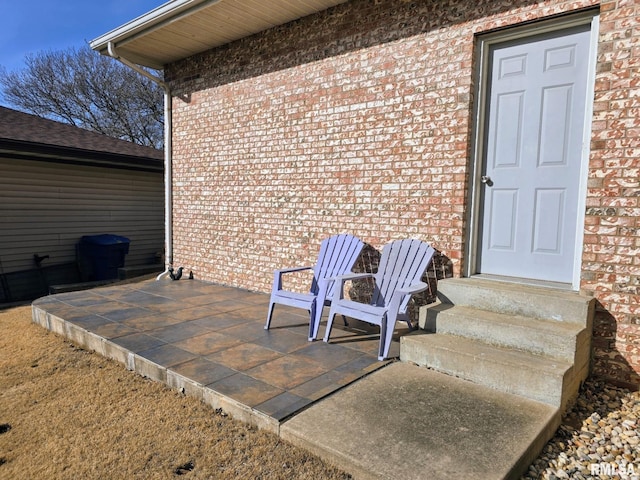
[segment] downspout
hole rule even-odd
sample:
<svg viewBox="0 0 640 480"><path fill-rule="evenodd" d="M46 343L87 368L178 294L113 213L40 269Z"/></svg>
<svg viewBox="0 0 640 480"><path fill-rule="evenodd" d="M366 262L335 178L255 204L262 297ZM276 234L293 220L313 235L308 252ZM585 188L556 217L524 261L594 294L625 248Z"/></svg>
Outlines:
<svg viewBox="0 0 640 480"><path fill-rule="evenodd" d="M153 75L142 68L138 65L120 56L117 52L113 42L108 42L107 49L109 55L140 74L150 79L162 88L164 92L164 167L165 175L164 181L165 187L165 270L155 278L159 280L164 276L168 275L169 269L173 263L172 222L172 111L172 98L169 86L161 79Z"/></svg>

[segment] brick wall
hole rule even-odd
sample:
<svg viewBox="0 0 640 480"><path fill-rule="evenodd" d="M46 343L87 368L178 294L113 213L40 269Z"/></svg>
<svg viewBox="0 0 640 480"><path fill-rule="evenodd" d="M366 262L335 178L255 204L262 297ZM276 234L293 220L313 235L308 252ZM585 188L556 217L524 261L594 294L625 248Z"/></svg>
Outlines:
<svg viewBox="0 0 640 480"><path fill-rule="evenodd" d="M593 372L614 379L624 384L640 384L640 118L640 30L637 25L640 14L640 1L608 1L601 4L600 32L594 106L583 259L582 288L598 300L594 328L593 349L594 353Z"/></svg>
<svg viewBox="0 0 640 480"><path fill-rule="evenodd" d="M351 232L378 249L392 238L416 237L431 242L442 254L451 275L459 276L463 270L473 101L475 34L590 7L596 1L408 1L357 0L169 66L165 74L174 91L174 262L192 269L198 278L265 292L269 290L273 268L312 263L321 239L334 233ZM640 373L638 297L638 156L638 29L628 20L639 13L635 2L613 1L601 5L601 26L585 238L583 288L601 301L595 331L596 374L636 384Z"/></svg>

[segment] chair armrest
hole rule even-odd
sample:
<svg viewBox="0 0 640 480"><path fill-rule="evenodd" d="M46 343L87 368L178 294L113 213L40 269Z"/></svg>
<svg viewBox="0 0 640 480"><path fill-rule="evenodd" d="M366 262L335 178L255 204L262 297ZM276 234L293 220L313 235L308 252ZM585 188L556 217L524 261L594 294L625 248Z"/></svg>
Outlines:
<svg viewBox="0 0 640 480"><path fill-rule="evenodd" d="M302 267L296 267L280 269L274 270L273 282L272 287L272 293L282 290L282 280L283 274L309 270L313 269L313 266L304 266Z"/></svg>
<svg viewBox="0 0 640 480"><path fill-rule="evenodd" d="M334 293L333 301L338 301L344 299L344 284L348 281L375 277L370 273L348 273L350 274L339 275L341 276L332 277L325 279L330 281L332 280L338 283Z"/></svg>
<svg viewBox="0 0 640 480"><path fill-rule="evenodd" d="M403 299L406 295L412 295L426 290L430 287L426 283L422 282L417 282L413 284L408 286L401 289L396 289L393 294L389 303L389 310L391 311L398 312Z"/></svg>
<svg viewBox="0 0 640 480"><path fill-rule="evenodd" d="M274 272L277 272L281 274L285 273L289 273L307 270L315 268L312 266L304 266L302 267L296 267L280 269L275 270Z"/></svg>
<svg viewBox="0 0 640 480"><path fill-rule="evenodd" d="M418 282L401 289L396 290L397 294L405 295L409 295L422 292L428 289L430 287L424 282Z"/></svg>
<svg viewBox="0 0 640 480"><path fill-rule="evenodd" d="M338 281L343 283L347 281L361 279L371 277L374 275L370 273L350 273L348 274L341 275L334 277L327 277L326 280Z"/></svg>

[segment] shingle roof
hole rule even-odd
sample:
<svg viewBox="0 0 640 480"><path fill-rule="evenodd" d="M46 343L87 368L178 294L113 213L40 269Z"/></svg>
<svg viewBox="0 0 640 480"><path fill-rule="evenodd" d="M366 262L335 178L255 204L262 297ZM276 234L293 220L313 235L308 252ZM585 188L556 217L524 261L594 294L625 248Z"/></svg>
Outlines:
<svg viewBox="0 0 640 480"><path fill-rule="evenodd" d="M28 114L0 106L0 142L7 141L17 144L59 147L70 150L98 153L162 160L164 151L139 145L80 128Z"/></svg>

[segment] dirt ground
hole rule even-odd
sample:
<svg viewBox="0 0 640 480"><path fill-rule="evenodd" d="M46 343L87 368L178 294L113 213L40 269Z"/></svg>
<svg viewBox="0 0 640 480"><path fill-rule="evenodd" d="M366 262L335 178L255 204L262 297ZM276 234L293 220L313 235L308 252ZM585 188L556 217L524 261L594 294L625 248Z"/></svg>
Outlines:
<svg viewBox="0 0 640 480"><path fill-rule="evenodd" d="M31 310L29 306L0 310L0 479L146 479L181 478L204 479L345 479L352 478L310 454L283 441L273 434L257 430L216 411L199 401L128 371L121 365L97 354L76 348L64 339L31 323Z"/></svg>

